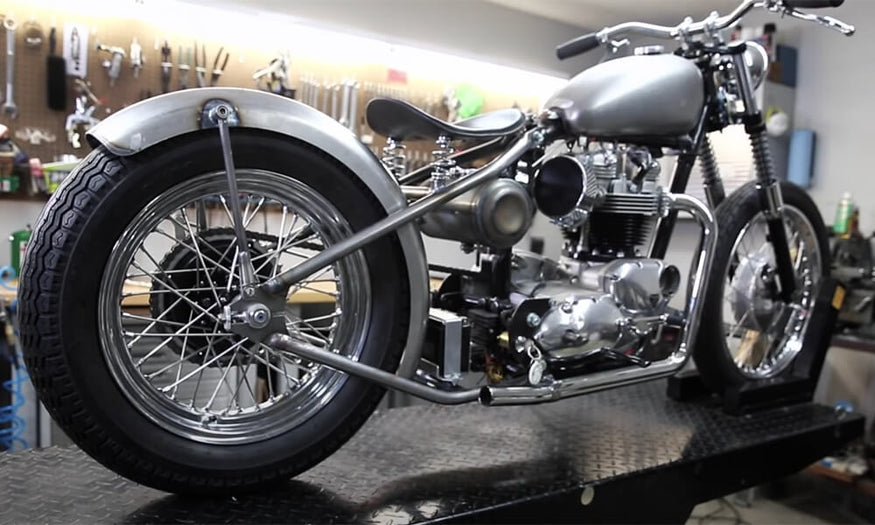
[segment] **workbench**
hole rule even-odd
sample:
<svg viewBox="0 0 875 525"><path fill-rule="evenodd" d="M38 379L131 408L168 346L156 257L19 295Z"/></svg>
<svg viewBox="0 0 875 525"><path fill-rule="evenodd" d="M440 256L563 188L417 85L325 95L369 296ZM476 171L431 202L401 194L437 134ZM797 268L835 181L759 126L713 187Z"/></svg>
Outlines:
<svg viewBox="0 0 875 525"><path fill-rule="evenodd" d="M0 302L4 302L7 304L9 304L16 299L17 293L16 286L17 288L17 280L13 280L6 285L10 287L8 288L0 285Z"/></svg>
<svg viewBox="0 0 875 525"><path fill-rule="evenodd" d="M863 417L816 404L803 403L741 416L726 415L713 398L681 403L665 397L666 381L656 381L537 406L488 408L473 404L454 407L431 405L391 409L374 415L354 438L324 462L295 479L258 494L216 499L185 499L140 486L115 475L74 448L53 448L0 455L0 523L123 522L127 523L222 522L399 523L448 521L473 522L640 522L685 521L695 504L796 472L863 434Z"/></svg>

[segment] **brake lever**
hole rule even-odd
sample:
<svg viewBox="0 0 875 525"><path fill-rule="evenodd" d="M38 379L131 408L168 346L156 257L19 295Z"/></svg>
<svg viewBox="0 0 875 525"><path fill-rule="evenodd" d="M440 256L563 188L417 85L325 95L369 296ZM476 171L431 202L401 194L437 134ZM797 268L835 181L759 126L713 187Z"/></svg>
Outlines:
<svg viewBox="0 0 875 525"><path fill-rule="evenodd" d="M837 31L846 36L852 36L855 32L855 26L843 22L833 17L816 15L799 11L795 9L789 9L784 12L796 18L807 21L815 22L826 27Z"/></svg>

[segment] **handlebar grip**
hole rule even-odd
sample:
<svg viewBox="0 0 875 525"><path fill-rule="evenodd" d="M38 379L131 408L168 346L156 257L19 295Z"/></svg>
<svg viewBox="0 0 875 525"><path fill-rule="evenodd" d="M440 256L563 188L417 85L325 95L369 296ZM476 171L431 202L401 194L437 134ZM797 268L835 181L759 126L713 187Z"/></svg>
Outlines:
<svg viewBox="0 0 875 525"><path fill-rule="evenodd" d="M785 5L790 8L812 9L821 8L833 8L841 6L844 2L844 0L784 0Z"/></svg>
<svg viewBox="0 0 875 525"><path fill-rule="evenodd" d="M556 49L556 55L561 60L582 54L599 46L600 44L598 37L596 33L591 33L571 40L563 44L559 45Z"/></svg>

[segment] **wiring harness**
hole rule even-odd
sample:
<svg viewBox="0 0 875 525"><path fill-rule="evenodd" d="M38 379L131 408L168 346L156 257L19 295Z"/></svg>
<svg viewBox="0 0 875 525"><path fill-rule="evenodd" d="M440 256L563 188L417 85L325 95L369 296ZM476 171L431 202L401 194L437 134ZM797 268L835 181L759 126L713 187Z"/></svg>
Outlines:
<svg viewBox="0 0 875 525"><path fill-rule="evenodd" d="M15 316L16 300L7 308L4 302L0 299L0 358L0 366L11 366L11 379L2 382L2 388L10 392L11 404L0 407L0 447L8 451L30 448L28 442L22 437L26 429L26 422L17 412L25 403L25 399L22 389L24 384L29 378L24 366L20 353L15 342L17 329L14 322ZM10 284L8 278L0 278L0 287L15 290ZM8 275L7 268L1 268L0 275Z"/></svg>

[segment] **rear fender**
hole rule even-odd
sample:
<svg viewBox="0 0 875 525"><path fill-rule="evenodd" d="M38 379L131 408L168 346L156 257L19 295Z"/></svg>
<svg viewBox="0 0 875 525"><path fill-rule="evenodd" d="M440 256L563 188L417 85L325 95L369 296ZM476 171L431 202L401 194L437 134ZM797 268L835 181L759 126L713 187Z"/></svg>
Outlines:
<svg viewBox="0 0 875 525"><path fill-rule="evenodd" d="M151 98L128 107L105 119L87 133L87 139L92 146L102 145L115 155L129 156L176 137L202 129L201 120L204 105L210 100L219 99L229 102L236 110L239 121L236 127L266 130L282 134L307 143L323 151L341 163L367 186L388 214L407 207L407 202L397 183L374 155L346 128L326 115L308 106L290 99L261 91L237 88L203 88L183 90ZM427 265L421 236L414 221L396 231L406 260L411 299L410 307L411 317L406 347L397 374L407 377L412 376L418 364L425 332L429 300Z"/></svg>

